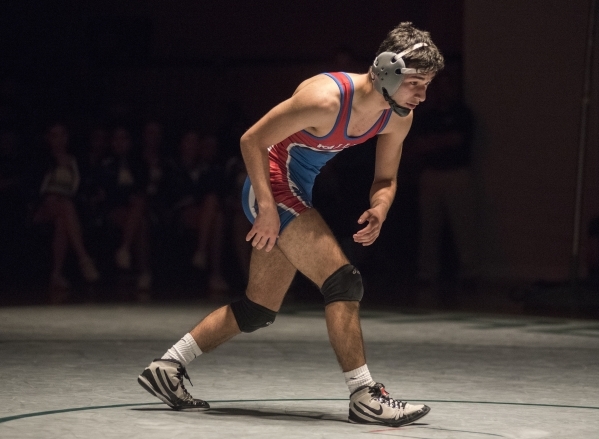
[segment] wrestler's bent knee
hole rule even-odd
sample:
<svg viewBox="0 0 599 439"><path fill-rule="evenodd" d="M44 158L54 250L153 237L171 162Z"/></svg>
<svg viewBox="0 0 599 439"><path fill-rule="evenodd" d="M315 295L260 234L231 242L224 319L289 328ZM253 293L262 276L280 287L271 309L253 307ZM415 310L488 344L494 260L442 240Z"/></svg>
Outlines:
<svg viewBox="0 0 599 439"><path fill-rule="evenodd" d="M353 265L348 264L341 267L326 279L321 289L324 299L325 305L338 301L361 301L364 291L361 274Z"/></svg>
<svg viewBox="0 0 599 439"><path fill-rule="evenodd" d="M231 303L230 306L241 332L248 333L254 332L258 329L266 327L273 323L276 317L277 313L254 302L244 295L245 296L241 299Z"/></svg>

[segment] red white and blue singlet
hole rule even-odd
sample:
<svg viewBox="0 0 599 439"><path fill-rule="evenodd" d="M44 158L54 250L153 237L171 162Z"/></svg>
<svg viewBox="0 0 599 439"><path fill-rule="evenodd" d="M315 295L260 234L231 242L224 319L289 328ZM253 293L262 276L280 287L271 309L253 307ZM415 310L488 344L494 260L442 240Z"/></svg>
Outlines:
<svg viewBox="0 0 599 439"><path fill-rule="evenodd" d="M333 128L328 134L322 137L317 137L303 130L268 148L270 171L270 183L281 221L280 232L286 227L290 221L307 209L312 207L312 191L315 180L321 169L334 155L346 148L362 143L376 135L384 129L393 111L385 110L379 119L366 133L358 137L351 137L347 135L347 126L350 119L354 88L351 78L346 73L324 73L336 82L340 90L340 110ZM242 194L242 202L245 214L253 224L258 209L254 191L248 178L246 178Z"/></svg>

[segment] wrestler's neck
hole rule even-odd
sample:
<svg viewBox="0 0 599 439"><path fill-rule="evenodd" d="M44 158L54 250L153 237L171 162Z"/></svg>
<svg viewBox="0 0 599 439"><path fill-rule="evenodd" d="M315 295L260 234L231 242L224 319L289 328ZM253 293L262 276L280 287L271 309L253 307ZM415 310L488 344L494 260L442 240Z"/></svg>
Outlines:
<svg viewBox="0 0 599 439"><path fill-rule="evenodd" d="M389 106L382 95L374 89L373 82L368 73L363 74L352 74L352 80L354 84L354 88L353 107L358 107L361 111L372 112L377 112L388 109Z"/></svg>

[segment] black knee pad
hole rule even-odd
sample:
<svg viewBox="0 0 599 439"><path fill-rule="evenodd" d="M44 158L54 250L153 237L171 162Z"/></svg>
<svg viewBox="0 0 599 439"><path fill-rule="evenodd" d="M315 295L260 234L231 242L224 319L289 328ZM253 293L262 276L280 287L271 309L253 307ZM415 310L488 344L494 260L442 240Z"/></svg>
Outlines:
<svg viewBox="0 0 599 439"><path fill-rule="evenodd" d="M230 306L234 315L240 330L245 333L250 333L255 331L258 329L271 325L275 320L277 313L252 301L244 295L245 296L241 299L231 303Z"/></svg>
<svg viewBox="0 0 599 439"><path fill-rule="evenodd" d="M336 271L325 281L321 289L324 299L325 305L338 301L361 301L364 292L361 274L353 265L347 264Z"/></svg>

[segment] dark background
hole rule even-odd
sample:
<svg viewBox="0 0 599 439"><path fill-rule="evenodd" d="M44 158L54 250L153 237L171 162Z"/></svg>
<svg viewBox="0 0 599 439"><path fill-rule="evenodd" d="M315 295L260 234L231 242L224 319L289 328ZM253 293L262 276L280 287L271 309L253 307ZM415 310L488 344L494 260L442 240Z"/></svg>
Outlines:
<svg viewBox="0 0 599 439"><path fill-rule="evenodd" d="M485 280L507 287L539 281L562 281L570 275L574 202L587 27L590 0L517 1L465 0L381 0L374 2L323 1L284 2L263 0L250 2L193 1L24 1L4 1L0 11L0 70L3 118L26 133L27 145L33 152L40 139L42 123L51 116L67 117L75 129L72 136L83 136L94 119L108 115L123 115L140 120L150 116L160 118L171 132L191 122L210 132L222 132L233 116L249 126L272 106L289 96L300 81L314 74L340 67L339 53L350 53L355 71L366 71L378 46L388 31L402 20L430 31L434 40L444 54L463 63L465 96L476 117L475 168L484 227L478 240L484 250L481 261ZM361 254L361 249L347 248L364 264L365 278L372 284L386 285L381 295L392 294L413 276L418 226L409 162L400 166L400 190L379 243ZM597 198L599 182L597 119L597 59L595 55L585 169L580 276L587 277L584 255L588 252L587 224L599 213ZM355 178L355 214L365 205L371 171L372 148L366 145L344 153L343 164ZM21 272L17 285L42 285L45 274L43 267L5 266L0 269ZM44 252L35 240L27 249L38 256Z"/></svg>

